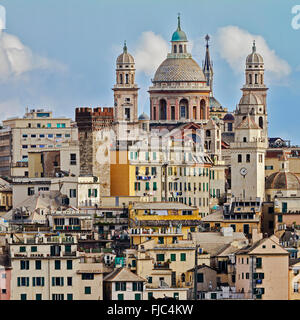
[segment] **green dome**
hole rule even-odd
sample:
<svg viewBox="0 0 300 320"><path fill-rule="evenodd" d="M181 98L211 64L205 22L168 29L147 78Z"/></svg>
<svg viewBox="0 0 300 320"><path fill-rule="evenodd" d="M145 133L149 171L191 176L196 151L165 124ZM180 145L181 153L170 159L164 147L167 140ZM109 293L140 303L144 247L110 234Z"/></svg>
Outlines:
<svg viewBox="0 0 300 320"><path fill-rule="evenodd" d="M187 38L185 32L181 31L183 30L178 30L178 29L173 33L172 38L171 42L172 41L187 41Z"/></svg>
<svg viewBox="0 0 300 320"><path fill-rule="evenodd" d="M187 41L187 38L185 32L184 33L181 29L180 22L180 16L178 16L178 25L177 30L173 33L171 42L176 41Z"/></svg>

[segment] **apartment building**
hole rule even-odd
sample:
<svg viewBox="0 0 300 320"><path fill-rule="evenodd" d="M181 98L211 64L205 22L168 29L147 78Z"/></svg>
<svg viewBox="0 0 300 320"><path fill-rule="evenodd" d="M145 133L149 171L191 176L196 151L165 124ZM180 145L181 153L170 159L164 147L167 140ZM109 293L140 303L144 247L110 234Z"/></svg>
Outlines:
<svg viewBox="0 0 300 320"><path fill-rule="evenodd" d="M16 236L14 233L13 237L8 238L9 253L11 258L11 300L103 300L103 287L102 285L103 273L108 272L104 266L100 258L95 255L80 253L77 249L77 238L68 236L47 236L43 234L29 237L25 234Z"/></svg>
<svg viewBox="0 0 300 320"><path fill-rule="evenodd" d="M144 289L145 279L133 273L127 268L117 268L112 272L103 278L104 283L104 300L143 300L143 295Z"/></svg>
<svg viewBox="0 0 300 320"><path fill-rule="evenodd" d="M21 177L25 177L29 175L28 162L28 152L60 150L65 147L69 147L70 143L74 141L78 141L78 130L74 123L70 118L60 117L54 118L51 111L47 111L43 109L32 109L26 112L23 118L12 118L3 121L3 129L0 130L0 139L1 143L0 150L0 157L4 157L1 162L0 174L4 176Z"/></svg>
<svg viewBox="0 0 300 320"><path fill-rule="evenodd" d="M135 203L129 204L129 222L131 242L134 245L140 244L149 239L155 239L157 243L166 244L170 244L182 239L188 239L188 233L197 231L197 227L200 223L201 216L200 215L197 207L188 206L179 202L139 202Z"/></svg>
<svg viewBox="0 0 300 320"><path fill-rule="evenodd" d="M237 252L236 257L236 286L237 292L241 292L245 294L245 299L280 300L287 300L289 292L288 288L289 256L289 252L280 246L278 238L274 235L270 237L261 239L246 247Z"/></svg>

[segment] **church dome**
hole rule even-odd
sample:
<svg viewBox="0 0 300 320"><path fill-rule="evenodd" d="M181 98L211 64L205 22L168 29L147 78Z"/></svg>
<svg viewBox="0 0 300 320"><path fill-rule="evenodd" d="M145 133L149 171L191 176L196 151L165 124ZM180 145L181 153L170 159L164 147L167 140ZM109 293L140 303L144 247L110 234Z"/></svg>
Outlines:
<svg viewBox="0 0 300 320"><path fill-rule="evenodd" d="M157 70L154 77L153 82L171 82L175 81L190 82L206 82L206 79L204 75L202 70L195 60L191 58L168 58L163 61Z"/></svg>
<svg viewBox="0 0 300 320"><path fill-rule="evenodd" d="M246 64L263 64L264 62L262 56L256 52L256 50L255 41L253 42L252 53L247 56L246 60Z"/></svg>
<svg viewBox="0 0 300 320"><path fill-rule="evenodd" d="M265 188L268 189L275 189L294 190L300 190L300 182L298 177L294 174L290 172L278 172L271 174L267 179Z"/></svg>
<svg viewBox="0 0 300 320"><path fill-rule="evenodd" d="M234 121L235 119L233 115L234 114L228 113L224 116L223 121Z"/></svg>
<svg viewBox="0 0 300 320"><path fill-rule="evenodd" d="M118 57L116 61L117 64L134 64L134 59L132 55L127 52L127 48L126 43L125 41L123 49L123 53L120 55Z"/></svg>
<svg viewBox="0 0 300 320"><path fill-rule="evenodd" d="M184 31L180 30L177 29L173 34L172 37L171 41L173 42L176 41L187 42L187 37Z"/></svg>
<svg viewBox="0 0 300 320"><path fill-rule="evenodd" d="M149 116L145 113L143 113L139 116L138 120L150 120Z"/></svg>
<svg viewBox="0 0 300 320"><path fill-rule="evenodd" d="M259 97L256 95L252 93L248 93L248 94L243 95L241 99L240 100L239 104L242 105L261 105L262 103Z"/></svg>

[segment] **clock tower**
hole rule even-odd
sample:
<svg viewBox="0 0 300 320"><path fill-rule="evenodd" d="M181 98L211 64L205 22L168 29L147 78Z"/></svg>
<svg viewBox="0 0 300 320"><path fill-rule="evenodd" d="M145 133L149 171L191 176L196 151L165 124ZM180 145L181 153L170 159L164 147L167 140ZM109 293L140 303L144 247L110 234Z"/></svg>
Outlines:
<svg viewBox="0 0 300 320"><path fill-rule="evenodd" d="M265 180L264 176L265 164L265 153L267 146L266 140L264 136L263 131L248 114L243 121L235 128L235 141L230 144L231 154L231 184L232 196L238 201L247 201L251 200L264 201L265 187Z"/></svg>

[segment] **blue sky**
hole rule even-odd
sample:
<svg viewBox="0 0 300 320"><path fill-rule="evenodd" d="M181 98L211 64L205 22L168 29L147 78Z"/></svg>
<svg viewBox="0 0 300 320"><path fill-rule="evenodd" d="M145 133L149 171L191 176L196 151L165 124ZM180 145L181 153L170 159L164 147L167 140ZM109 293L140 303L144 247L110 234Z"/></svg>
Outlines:
<svg viewBox="0 0 300 320"><path fill-rule="evenodd" d="M6 29L0 47L0 119L15 115L22 116L26 107L47 107L54 110L56 115L64 115L74 118L74 110L76 106L113 106L112 88L115 80L115 61L122 48L125 38L130 53L137 55L148 48L153 49L156 63L165 56L166 47L177 25L177 13L181 12L181 25L192 45L192 55L201 66L205 51L204 37L207 33L211 35L211 55L214 62L214 90L216 98L229 110L233 110L241 97L240 89L244 82L243 67L247 53L251 51L253 37L257 38L257 51L260 52L260 43L268 62L266 80L268 87L269 136L280 136L300 145L300 139L298 119L300 115L300 30L294 30L291 25L293 15L291 10L298 2L286 0L254 0L250 1L216 0L163 0L122 1L110 0L2 0L0 4L6 8L7 14ZM149 102L147 90L155 73L147 68L148 61L139 61L136 80L140 88L139 111L149 113ZM17 61L12 65L3 59L7 51ZM240 48L235 48L233 39L238 39L244 45ZM11 50L11 43L19 50ZM9 67L5 68L7 62Z"/></svg>

